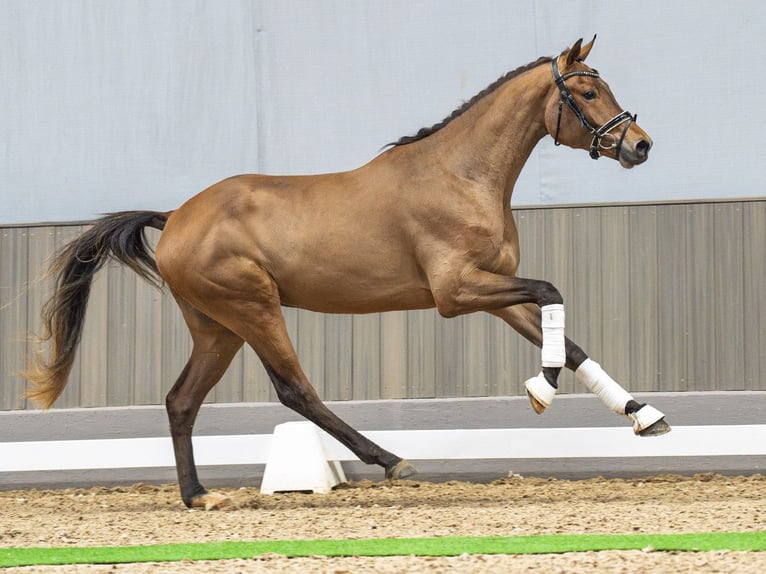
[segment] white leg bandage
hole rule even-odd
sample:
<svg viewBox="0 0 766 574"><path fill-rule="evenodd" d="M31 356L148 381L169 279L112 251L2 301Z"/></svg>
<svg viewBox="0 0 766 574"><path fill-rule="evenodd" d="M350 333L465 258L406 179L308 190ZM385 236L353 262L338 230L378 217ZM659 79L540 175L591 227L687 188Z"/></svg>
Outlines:
<svg viewBox="0 0 766 574"><path fill-rule="evenodd" d="M625 414L625 406L628 401L634 398L606 373L599 364L587 358L579 367L575 373L577 380L583 384L592 392L597 395L600 400L615 413L621 414Z"/></svg>
<svg viewBox="0 0 766 574"><path fill-rule="evenodd" d="M566 361L565 338L564 332L565 322L564 304L549 304L541 307L542 321L542 367L563 367Z"/></svg>

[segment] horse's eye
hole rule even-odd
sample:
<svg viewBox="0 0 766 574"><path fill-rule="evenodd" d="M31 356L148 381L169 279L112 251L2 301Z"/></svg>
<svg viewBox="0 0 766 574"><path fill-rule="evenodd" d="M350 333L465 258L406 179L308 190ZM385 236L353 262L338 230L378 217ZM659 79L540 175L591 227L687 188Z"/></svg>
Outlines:
<svg viewBox="0 0 766 574"><path fill-rule="evenodd" d="M596 98L596 94L593 90L589 90L584 93L583 94L584 99L589 100L593 100Z"/></svg>

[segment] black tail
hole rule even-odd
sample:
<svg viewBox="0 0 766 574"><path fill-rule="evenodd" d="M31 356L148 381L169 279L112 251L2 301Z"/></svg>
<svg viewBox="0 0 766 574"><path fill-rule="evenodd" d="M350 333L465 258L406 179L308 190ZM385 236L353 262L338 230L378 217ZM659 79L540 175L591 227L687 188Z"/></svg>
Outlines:
<svg viewBox="0 0 766 574"><path fill-rule="evenodd" d="M62 392L67 382L81 335L92 281L95 274L108 260L113 259L126 265L155 286L161 287L162 281L145 235L145 227L151 227L163 230L169 214L150 211L128 211L110 214L97 221L92 227L62 249L55 257L48 273L56 277L55 292L42 309L44 332L40 341L52 340L50 356L47 360L39 353L35 354L23 375L32 385L26 396L48 409Z"/></svg>

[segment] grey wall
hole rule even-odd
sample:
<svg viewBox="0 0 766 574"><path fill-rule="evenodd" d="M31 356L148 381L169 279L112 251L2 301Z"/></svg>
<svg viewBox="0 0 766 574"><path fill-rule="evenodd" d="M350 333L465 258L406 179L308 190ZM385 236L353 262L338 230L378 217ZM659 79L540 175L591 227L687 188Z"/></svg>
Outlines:
<svg viewBox="0 0 766 574"><path fill-rule="evenodd" d="M766 201L750 201L520 209L516 211L522 249L521 275L549 279L559 286L566 300L567 333L631 391L766 390L766 299L762 293L766 280ZM321 314L285 309L289 329L306 372L323 397L329 400L523 395L523 381L539 371L539 351L494 317L480 314L446 320L431 310L359 316ZM170 295L154 290L124 268L111 267L96 276L81 347L70 382L57 407L159 404L182 368L190 351L188 334ZM50 290L50 281L37 279L52 250L74 237L83 227L0 227L0 409L32 408L24 401L22 380L12 374L23 367L25 355L33 348L24 339L27 330L37 330L40 308ZM241 352L208 400L216 402L267 401L275 399L262 367L252 351ZM561 389L566 393L580 392L567 372Z"/></svg>
<svg viewBox="0 0 766 574"><path fill-rule="evenodd" d="M585 153L554 148L548 138L533 156L520 179L514 200L517 205L665 200L669 199L762 197L766 168L761 142L763 75L756 72L766 57L766 4L750 0L733 4L654 0L637 3L607 1L391 0L381 2L242 0L116 0L0 0L0 224L89 220L104 212L125 209L170 209L217 180L239 172L306 173L351 169L371 159L383 144L437 122L500 75L539 56L554 55L581 36L600 35L590 59L610 83L622 104L635 113L656 142L652 160L640 169L625 173L613 162L591 162Z"/></svg>

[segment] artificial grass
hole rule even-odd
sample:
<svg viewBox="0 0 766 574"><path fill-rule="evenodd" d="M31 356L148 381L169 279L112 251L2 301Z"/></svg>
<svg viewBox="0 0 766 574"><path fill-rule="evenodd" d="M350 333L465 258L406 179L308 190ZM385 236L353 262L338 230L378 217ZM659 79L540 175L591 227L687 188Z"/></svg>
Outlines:
<svg viewBox="0 0 766 574"><path fill-rule="evenodd" d="M744 551L766 551L766 531L755 532L611 535L605 534L589 534L486 537L397 538L391 539L259 541L247 542L240 541L182 544L173 544L109 547L9 548L0 548L0 567L43 565L82 564L108 564L142 562L166 562L186 560L212 560L248 558L263 554L277 554L289 557L314 556L389 556L406 555L429 556L452 556L464 554L532 554L616 550L640 550L648 548L658 551L708 551L721 550Z"/></svg>

